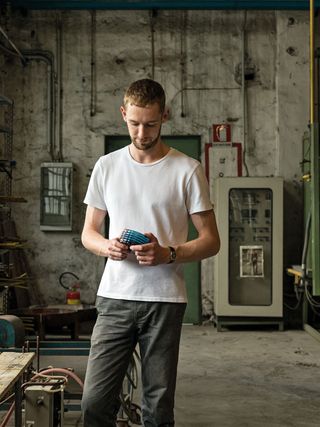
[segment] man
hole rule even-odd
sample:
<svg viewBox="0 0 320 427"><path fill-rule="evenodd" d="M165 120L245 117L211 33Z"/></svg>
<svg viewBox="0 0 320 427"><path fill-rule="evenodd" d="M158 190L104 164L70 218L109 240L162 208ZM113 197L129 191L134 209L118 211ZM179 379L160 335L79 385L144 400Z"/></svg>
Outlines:
<svg viewBox="0 0 320 427"><path fill-rule="evenodd" d="M132 352L139 343L142 368L142 416L145 427L168 427L174 425L174 398L181 327L187 299L182 269L182 263L200 260L214 255L219 251L220 242L205 176L199 162L167 146L161 139L161 125L169 118L165 105L165 94L160 84L150 79L144 79L132 83L125 93L124 104L121 108L122 116L127 125L131 141L130 145L100 158L94 168L85 199L87 210L82 237L83 245L95 254L108 258L98 291L97 303L98 317L93 332L82 403L85 427L114 427L119 406L118 396ZM150 243L128 246L120 242L121 233L126 228L141 232L150 239ZM187 242L188 221L190 217L198 233L198 238ZM106 214L110 219L109 240L100 233Z"/></svg>

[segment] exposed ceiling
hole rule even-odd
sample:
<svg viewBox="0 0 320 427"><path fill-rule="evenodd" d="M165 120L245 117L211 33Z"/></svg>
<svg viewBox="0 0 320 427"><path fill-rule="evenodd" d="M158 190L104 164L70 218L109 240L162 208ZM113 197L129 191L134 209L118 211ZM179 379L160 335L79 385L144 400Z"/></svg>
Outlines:
<svg viewBox="0 0 320 427"><path fill-rule="evenodd" d="M251 0L186 0L182 1L176 0L90 0L10 0L6 3L10 3L13 7L28 9L72 9L76 10L83 9L109 9L113 10L136 9L214 9L226 10L231 9L278 10L301 10L310 8L310 0L261 0L259 1ZM315 0L315 6L320 7L320 0Z"/></svg>

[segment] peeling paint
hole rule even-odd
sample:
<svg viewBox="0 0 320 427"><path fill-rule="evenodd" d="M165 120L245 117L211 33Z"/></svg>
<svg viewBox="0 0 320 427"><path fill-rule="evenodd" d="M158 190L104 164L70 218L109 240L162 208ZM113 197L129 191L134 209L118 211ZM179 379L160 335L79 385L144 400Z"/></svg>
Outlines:
<svg viewBox="0 0 320 427"><path fill-rule="evenodd" d="M12 208L19 235L28 240L28 254L33 274L48 303L63 301L64 295L58 284L59 273L72 267L84 283L81 292L87 302L93 303L100 276L104 267L104 260L88 253L81 245L80 237L85 211L82 201L88 184L88 173L98 157L104 154L104 135L126 135L126 129L119 112L124 90L132 80L152 75L150 20L148 11L97 11L95 40L96 52L96 114L90 116L91 88L91 16L88 11L66 11L60 14L62 26L62 127L64 160L73 162L76 166L73 233L44 233L39 230L39 207L40 163L50 160L47 144L46 65L34 61L23 68L17 58L3 56L0 62L0 86L3 94L15 100L14 158L18 161L14 175L14 193L28 198L28 204ZM163 127L163 133L177 135L201 135L203 146L210 141L210 131L212 123L232 123L233 142L243 142L241 84L241 33L244 21L244 11L188 11L185 26L182 11L159 11L154 18L154 75L166 88L171 119ZM300 172L302 138L308 122L308 13L287 11L248 11L246 23L246 71L254 76L247 81L248 141L247 164L251 176L284 176L288 190L299 201L301 186L295 181ZM16 11L5 18L10 36L20 49L46 49L56 54L56 15L48 11L30 11L26 17ZM213 298L213 276L212 259L202 262L202 281L204 313L211 314L210 302ZM294 236L290 236L287 244L295 246ZM181 63L185 69L183 79ZM291 216L292 223L297 220Z"/></svg>

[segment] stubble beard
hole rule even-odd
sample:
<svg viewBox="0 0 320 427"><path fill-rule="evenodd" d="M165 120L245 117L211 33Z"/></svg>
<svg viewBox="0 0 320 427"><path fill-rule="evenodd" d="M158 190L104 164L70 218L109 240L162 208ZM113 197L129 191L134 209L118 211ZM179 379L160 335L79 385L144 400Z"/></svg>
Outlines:
<svg viewBox="0 0 320 427"><path fill-rule="evenodd" d="M160 141L161 127L160 128L158 134L154 139L147 139L141 142L137 142L137 140L133 138L131 138L131 141L137 150L147 151L151 149L156 146L159 141Z"/></svg>

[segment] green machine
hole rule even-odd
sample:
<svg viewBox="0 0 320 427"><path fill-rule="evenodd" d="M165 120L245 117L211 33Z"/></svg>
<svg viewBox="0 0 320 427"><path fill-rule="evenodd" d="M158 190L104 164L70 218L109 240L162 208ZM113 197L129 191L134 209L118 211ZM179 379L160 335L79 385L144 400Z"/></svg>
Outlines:
<svg viewBox="0 0 320 427"><path fill-rule="evenodd" d="M310 237L311 265L312 271L312 288L314 296L320 296L320 202L320 183L319 132L319 125L320 111L318 106L320 98L319 93L320 69L320 47L315 48L315 26L318 20L315 19L315 12L314 1L310 1L310 6L310 165L310 180L306 184L307 188L305 193L306 197L305 203L306 211L309 207L310 216L311 220Z"/></svg>
<svg viewBox="0 0 320 427"><path fill-rule="evenodd" d="M316 40L315 33L319 31L319 28L315 29L315 25L319 26L318 19L316 19L315 2L312 0L310 2L310 130L309 137L304 139L304 145L303 149L304 153L303 168L304 194L305 235L301 269L301 280L304 287L304 304L303 317L304 329L320 340L320 335L318 331L308 324L308 309L310 305L317 312L319 312L320 302L315 298L320 296L320 156L319 125L320 113L319 104L320 98L319 94L320 80L320 47L315 45Z"/></svg>

